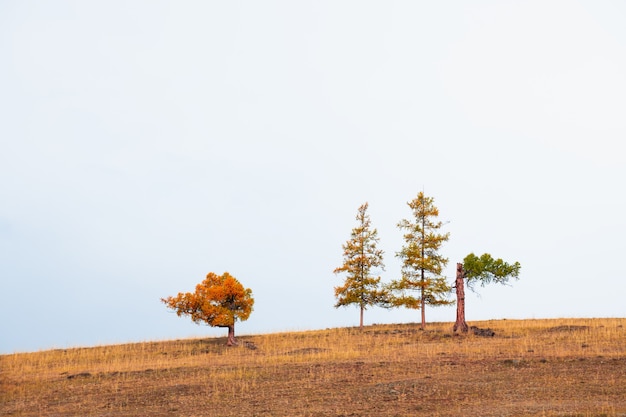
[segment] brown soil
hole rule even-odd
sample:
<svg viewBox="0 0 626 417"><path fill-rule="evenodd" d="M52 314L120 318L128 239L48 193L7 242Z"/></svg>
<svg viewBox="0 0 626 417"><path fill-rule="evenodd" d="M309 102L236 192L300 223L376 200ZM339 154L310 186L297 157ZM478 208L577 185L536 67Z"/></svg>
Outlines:
<svg viewBox="0 0 626 417"><path fill-rule="evenodd" d="M0 416L388 416L546 416L550 417L601 416L626 416L626 319L598 319L594 320L553 320L497 321L478 323L495 331L495 336L487 338L471 335L454 336L451 324L429 324L427 331L419 331L417 325L370 326L363 329L333 329L322 331L242 337L255 349L225 347L225 339L190 340L61 350L0 356Z"/></svg>

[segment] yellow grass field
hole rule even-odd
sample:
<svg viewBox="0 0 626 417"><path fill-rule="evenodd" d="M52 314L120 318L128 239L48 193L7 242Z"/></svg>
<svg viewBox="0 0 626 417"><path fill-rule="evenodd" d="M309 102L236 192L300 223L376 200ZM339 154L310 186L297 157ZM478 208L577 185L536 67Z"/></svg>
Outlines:
<svg viewBox="0 0 626 417"><path fill-rule="evenodd" d="M225 347L225 338L196 339L57 350L0 356L0 416L392 416L526 416L575 417L626 416L626 319L561 319L556 320L504 320L469 323L496 331L495 337L451 334L452 323L430 323L424 332L415 324L367 326L363 331L352 328L246 336L239 338L240 347Z"/></svg>

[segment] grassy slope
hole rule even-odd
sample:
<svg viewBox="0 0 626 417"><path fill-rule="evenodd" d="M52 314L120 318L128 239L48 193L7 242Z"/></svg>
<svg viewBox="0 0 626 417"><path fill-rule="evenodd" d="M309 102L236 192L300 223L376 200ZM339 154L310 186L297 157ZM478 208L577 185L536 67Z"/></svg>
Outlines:
<svg viewBox="0 0 626 417"><path fill-rule="evenodd" d="M226 348L224 339L201 339L62 350L0 356L0 415L21 416L364 416L626 416L626 319L578 319L574 320L528 320L473 323L496 331L496 337L451 336L451 323L431 323L426 331L419 331L416 325L378 325L366 327L363 333L356 328L250 336L240 338L247 346Z"/></svg>

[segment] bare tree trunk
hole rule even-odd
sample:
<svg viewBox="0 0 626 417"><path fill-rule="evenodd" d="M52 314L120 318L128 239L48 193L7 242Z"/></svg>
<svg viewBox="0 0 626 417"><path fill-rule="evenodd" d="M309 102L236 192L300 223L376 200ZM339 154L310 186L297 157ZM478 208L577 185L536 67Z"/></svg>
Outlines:
<svg viewBox="0 0 626 417"><path fill-rule="evenodd" d="M425 316L425 308L426 304L425 297L425 271L423 266L421 269L421 296L420 294L421 302L421 330L425 330L426 319ZM425 259L425 250L426 228L426 220L425 216L422 216L421 243L421 259Z"/></svg>
<svg viewBox="0 0 626 417"><path fill-rule="evenodd" d="M363 323L364 311L364 307L362 304L360 307L360 328L362 331L363 327Z"/></svg>
<svg viewBox="0 0 626 417"><path fill-rule="evenodd" d="M228 333L227 346L235 346L238 344L235 338L235 328L234 324L228 326Z"/></svg>
<svg viewBox="0 0 626 417"><path fill-rule="evenodd" d="M457 263L456 278L455 285L456 289L457 303L457 309L456 322L453 328L454 333L458 330L464 333L468 333L468 326L465 320L465 304L464 281L464 275L463 266L461 263Z"/></svg>
<svg viewBox="0 0 626 417"><path fill-rule="evenodd" d="M424 286L425 276L424 269L422 269L421 272L421 282L422 284L420 292L422 294L420 295L421 301L421 330L425 330L426 319L425 316L425 308L426 304L425 299L425 290ZM423 254L423 250L422 248L422 252Z"/></svg>

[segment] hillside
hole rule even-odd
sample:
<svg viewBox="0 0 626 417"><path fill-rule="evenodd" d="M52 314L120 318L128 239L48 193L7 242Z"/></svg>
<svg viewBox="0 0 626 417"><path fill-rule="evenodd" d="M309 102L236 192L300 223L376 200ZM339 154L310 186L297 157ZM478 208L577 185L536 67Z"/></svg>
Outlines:
<svg viewBox="0 0 626 417"><path fill-rule="evenodd" d="M183 340L60 350L0 356L0 416L426 416L626 416L626 319L566 319L560 320L506 320L472 323L496 331L495 337L452 336L450 323L430 323L426 331L419 331L417 325L373 325L361 330L350 328L239 337L240 347L227 348L223 338Z"/></svg>

